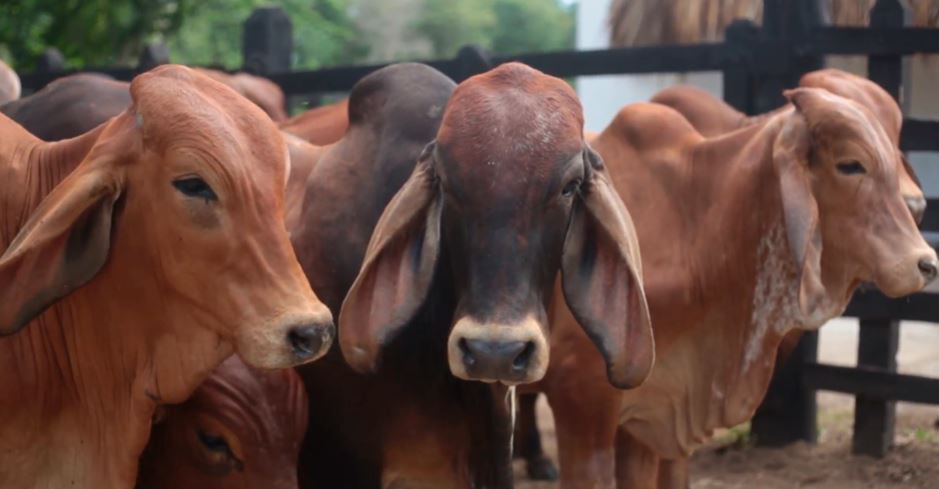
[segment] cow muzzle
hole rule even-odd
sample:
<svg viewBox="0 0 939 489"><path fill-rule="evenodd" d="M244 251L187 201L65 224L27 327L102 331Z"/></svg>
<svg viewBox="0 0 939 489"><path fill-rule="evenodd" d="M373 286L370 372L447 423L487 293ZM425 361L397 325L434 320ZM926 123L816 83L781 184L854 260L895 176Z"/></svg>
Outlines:
<svg viewBox="0 0 939 489"><path fill-rule="evenodd" d="M260 368L285 368L315 360L325 355L331 346L336 334L336 330L331 314L325 306L320 305L316 310L302 314L285 314L271 321L266 325L252 328L244 334L240 335L236 343L237 353L250 365Z"/></svg>
<svg viewBox="0 0 939 489"><path fill-rule="evenodd" d="M514 385L534 382L539 380L545 375L549 358L549 350L540 322L529 316L515 324L487 323L479 322L469 317L458 320L451 331L448 343L448 354L451 371L455 377L467 380L475 380L489 383L498 382L508 385Z"/></svg>
<svg viewBox="0 0 939 489"><path fill-rule="evenodd" d="M880 289L887 295L893 297L900 297L911 294L920 290L936 279L939 274L939 262L935 251L924 244L922 249L910 254L904 259L882 269L877 275L875 281Z"/></svg>

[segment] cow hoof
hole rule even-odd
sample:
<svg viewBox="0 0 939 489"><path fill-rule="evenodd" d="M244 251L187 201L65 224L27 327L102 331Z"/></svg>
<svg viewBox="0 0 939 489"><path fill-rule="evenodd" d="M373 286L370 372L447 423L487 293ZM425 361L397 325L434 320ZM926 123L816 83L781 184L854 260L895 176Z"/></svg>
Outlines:
<svg viewBox="0 0 939 489"><path fill-rule="evenodd" d="M559 477L558 470L552 461L547 456L540 456L527 460L527 472L530 479L537 481L557 481Z"/></svg>

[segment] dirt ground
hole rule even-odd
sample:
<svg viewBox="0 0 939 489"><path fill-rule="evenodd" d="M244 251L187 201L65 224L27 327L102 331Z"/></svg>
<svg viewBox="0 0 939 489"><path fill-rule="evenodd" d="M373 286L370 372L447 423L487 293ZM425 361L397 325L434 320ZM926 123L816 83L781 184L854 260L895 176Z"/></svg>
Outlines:
<svg viewBox="0 0 939 489"><path fill-rule="evenodd" d="M834 489L939 489L939 406L926 406L902 403L898 405L896 433L893 450L882 460L851 454L851 433L853 421L853 398L846 395L819 392L819 443L815 445L800 443L779 450L750 447L747 425L720 432L711 443L697 452L693 458L692 489L788 489L793 488ZM898 355L899 371L906 373L939 377L939 325L910 322L901 326L900 351ZM856 321L839 319L822 328L819 357L822 362L841 365L852 365L856 362L857 332ZM557 455L551 412L542 398L539 402L539 421L547 453L555 460ZM524 489L557 489L557 483L535 483L527 481L521 461L516 461L517 488Z"/></svg>

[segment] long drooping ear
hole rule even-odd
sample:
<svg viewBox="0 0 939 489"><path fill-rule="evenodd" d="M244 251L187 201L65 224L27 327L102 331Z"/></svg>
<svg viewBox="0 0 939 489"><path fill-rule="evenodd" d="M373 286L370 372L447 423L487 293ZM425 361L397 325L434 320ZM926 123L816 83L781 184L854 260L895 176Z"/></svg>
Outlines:
<svg viewBox="0 0 939 489"><path fill-rule="evenodd" d="M631 217L608 177L598 154L587 147L584 157L587 177L583 185L580 199L575 203L564 246L562 262L562 284L567 303L574 315L606 360L608 377L611 384L619 388L629 388L639 386L649 376L654 360L654 344L649 313L643 289L639 247Z"/></svg>
<svg viewBox="0 0 939 489"><path fill-rule="evenodd" d="M106 262L110 245L114 206L121 192L121 187L110 166L102 162L91 162L78 168L55 188L40 204L0 258L0 336L14 333L58 300L66 296L93 278Z"/></svg>
<svg viewBox="0 0 939 489"><path fill-rule="evenodd" d="M805 113L805 105L813 102L806 99L814 95L808 89L797 89L784 92L797 109L783 125L773 145L773 159L779 182L782 210L787 242L798 273L799 287L799 306L804 318L811 318L827 299L821 276L821 259L822 243L817 202L813 194L809 168L813 142L811 124Z"/></svg>
<svg viewBox="0 0 939 489"><path fill-rule="evenodd" d="M412 174L385 209L371 237L361 269L343 303L339 318L339 337L341 350L348 364L358 372L371 372L377 368L383 347L390 342L413 317L426 298L433 276L439 253L441 200L433 167L433 142L424 150Z"/></svg>

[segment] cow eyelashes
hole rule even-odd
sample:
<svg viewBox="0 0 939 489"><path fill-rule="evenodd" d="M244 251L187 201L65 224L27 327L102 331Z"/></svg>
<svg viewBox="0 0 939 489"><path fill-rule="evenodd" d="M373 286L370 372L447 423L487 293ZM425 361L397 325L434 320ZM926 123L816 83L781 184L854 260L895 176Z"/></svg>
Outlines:
<svg viewBox="0 0 939 489"><path fill-rule="evenodd" d="M200 198L209 201L217 201L218 197L212 189L202 178L195 176L187 176L173 181L172 183L175 188L186 196L194 198Z"/></svg>
<svg viewBox="0 0 939 489"><path fill-rule="evenodd" d="M866 170L862 164L855 160L846 162L838 163L837 168L839 172L845 175L861 174L866 173Z"/></svg>
<svg viewBox="0 0 939 489"><path fill-rule="evenodd" d="M566 184L562 190L562 196L567 197L572 197L577 192L581 185L582 181L581 179L575 179L570 181Z"/></svg>
<svg viewBox="0 0 939 489"><path fill-rule="evenodd" d="M199 429L197 433L200 442L210 451L228 454L230 451L230 447L223 437L209 434Z"/></svg>

